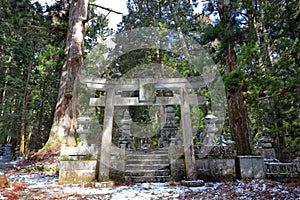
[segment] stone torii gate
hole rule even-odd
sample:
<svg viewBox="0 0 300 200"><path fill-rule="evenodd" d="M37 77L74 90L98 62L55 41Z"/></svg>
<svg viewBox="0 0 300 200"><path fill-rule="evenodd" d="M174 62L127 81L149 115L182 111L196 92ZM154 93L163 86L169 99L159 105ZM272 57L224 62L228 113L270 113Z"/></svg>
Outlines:
<svg viewBox="0 0 300 200"><path fill-rule="evenodd" d="M197 89L206 86L206 83L202 77L194 77L189 79L183 78L147 78L121 79L109 81L105 79L93 80L84 80L90 90L91 89L105 92L105 96L101 96L98 98L90 98L90 106L105 106L104 115L104 122L101 146L100 149L100 153L98 173L98 181L104 181L109 179L110 161L112 138L112 134L114 111L114 106L141 106L152 105L156 106L175 105L180 105L181 111L181 117L183 144L184 148L186 172L188 180L195 180L197 177L197 173L195 163L195 158L193 144L193 135L190 110L190 105L194 105L203 104L205 101L205 97L192 95L188 93L188 89ZM168 89L176 92L172 97L159 97L154 95L156 90L161 90L164 89ZM139 91L139 97L126 97L122 96L123 91Z"/></svg>

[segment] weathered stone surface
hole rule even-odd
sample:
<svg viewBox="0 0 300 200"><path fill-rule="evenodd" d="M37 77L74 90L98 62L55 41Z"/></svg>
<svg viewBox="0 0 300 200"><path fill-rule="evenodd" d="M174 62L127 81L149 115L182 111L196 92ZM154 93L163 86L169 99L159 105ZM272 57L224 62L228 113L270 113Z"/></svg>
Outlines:
<svg viewBox="0 0 300 200"><path fill-rule="evenodd" d="M127 155L125 175L125 180L131 182L166 182L170 180L169 160L168 157L167 151L161 151L163 150L159 151L152 151L151 153L139 154L129 154Z"/></svg>
<svg viewBox="0 0 300 200"><path fill-rule="evenodd" d="M93 144L89 146L85 146L79 145L75 147L71 147L67 146L64 144L62 144L61 147L61 156L68 156L85 155L94 155L96 157L97 153L98 155L99 148L95 145Z"/></svg>
<svg viewBox="0 0 300 200"><path fill-rule="evenodd" d="M203 180L196 180L190 181L182 180L181 183L181 185L189 187L197 187L204 186L205 184Z"/></svg>
<svg viewBox="0 0 300 200"><path fill-rule="evenodd" d="M200 160L196 160L197 169L198 173L198 178L202 179L206 181L220 181L225 179L228 180L233 180L237 177L236 176L235 159L200 159Z"/></svg>
<svg viewBox="0 0 300 200"><path fill-rule="evenodd" d="M174 95L174 97L156 97L154 102L146 101L139 101L139 97L122 97L118 95L115 96L115 101L114 105L117 106L136 106L157 105L179 105L181 102L180 98L178 95ZM189 95L188 98L191 105L205 104L207 98L203 97L193 96ZM105 106L106 99L103 95L102 97L94 98L90 98L90 102L89 105L92 106Z"/></svg>
<svg viewBox="0 0 300 200"><path fill-rule="evenodd" d="M96 168L97 162L98 161L95 160L91 161L60 161L59 181L59 182L64 183L76 183L91 182L95 181L96 175Z"/></svg>
<svg viewBox="0 0 300 200"><path fill-rule="evenodd" d="M90 182L94 182L95 180L95 170L60 170L59 175L59 182L62 183L79 183Z"/></svg>
<svg viewBox="0 0 300 200"><path fill-rule="evenodd" d="M104 116L104 125L103 129L101 145L100 154L100 158L98 173L98 180L100 181L104 181L109 180L110 160L111 153L112 135L113 120L114 112L114 89L109 88L106 93L107 93L105 105Z"/></svg>
<svg viewBox="0 0 300 200"><path fill-rule="evenodd" d="M185 166L184 159L179 159L175 160L172 160L170 164L171 175L171 179L175 181L179 181L185 178L183 177L186 177L186 171Z"/></svg>
<svg viewBox="0 0 300 200"><path fill-rule="evenodd" d="M112 155L111 158L110 169L110 173L109 175L110 179L114 180L118 183L120 183L124 181L125 179L125 158L124 156L116 155Z"/></svg>
<svg viewBox="0 0 300 200"><path fill-rule="evenodd" d="M236 170L237 174L236 174L238 179L257 178L264 178L265 176L265 170L263 157L259 156L237 156L236 159Z"/></svg>
<svg viewBox="0 0 300 200"><path fill-rule="evenodd" d="M76 160L78 161L60 161L60 169L63 170L96 170L96 160L92 160L84 161Z"/></svg>
<svg viewBox="0 0 300 200"><path fill-rule="evenodd" d="M286 182L290 182L299 180L300 178L300 174L297 168L297 163L289 163L273 162L269 162L267 163L266 164L265 162L267 174L266 172L266 177L276 181Z"/></svg>
<svg viewBox="0 0 300 200"><path fill-rule="evenodd" d="M186 171L186 175L188 180L195 180L197 177L197 173L195 159L195 155L193 145L193 130L192 130L190 106L188 98L188 93L186 89L187 88L181 88L180 92L181 96L181 117L183 141L184 151L185 161Z"/></svg>

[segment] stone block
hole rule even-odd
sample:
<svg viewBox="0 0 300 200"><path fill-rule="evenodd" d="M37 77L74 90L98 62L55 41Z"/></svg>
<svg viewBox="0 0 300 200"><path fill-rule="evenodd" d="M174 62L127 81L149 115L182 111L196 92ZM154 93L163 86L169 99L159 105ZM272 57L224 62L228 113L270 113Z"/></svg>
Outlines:
<svg viewBox="0 0 300 200"><path fill-rule="evenodd" d="M202 179L206 181L220 181L225 179L228 180L233 180L236 178L235 161L234 159L219 159L215 158L217 159L202 159L196 160L197 170L198 174L198 178Z"/></svg>
<svg viewBox="0 0 300 200"><path fill-rule="evenodd" d="M96 175L96 170L97 162L96 160L82 161L79 160L75 161L60 161L59 181L61 183L78 183L91 182L95 181Z"/></svg>
<svg viewBox="0 0 300 200"><path fill-rule="evenodd" d="M189 187L200 187L205 185L204 181L202 180L194 180L190 181L182 180L181 183L181 185Z"/></svg>
<svg viewBox="0 0 300 200"><path fill-rule="evenodd" d="M65 170L96 170L96 160L89 160L85 161L78 160L74 161L60 161L60 169Z"/></svg>
<svg viewBox="0 0 300 200"><path fill-rule="evenodd" d="M83 146L79 145L75 147L69 147L64 144L62 145L61 146L61 156L68 156L85 155L94 155L96 158L96 156L98 153L98 148L97 146L93 144L89 146Z"/></svg>
<svg viewBox="0 0 300 200"><path fill-rule="evenodd" d="M265 176L265 169L263 157L259 156L237 156L236 159L236 177L239 179L258 178L264 178Z"/></svg>

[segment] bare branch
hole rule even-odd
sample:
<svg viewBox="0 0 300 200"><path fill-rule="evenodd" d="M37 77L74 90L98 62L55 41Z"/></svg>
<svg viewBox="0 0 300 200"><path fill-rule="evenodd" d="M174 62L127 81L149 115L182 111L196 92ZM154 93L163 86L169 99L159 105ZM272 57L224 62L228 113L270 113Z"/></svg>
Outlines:
<svg viewBox="0 0 300 200"><path fill-rule="evenodd" d="M107 8L102 6L99 4L92 2L90 2L89 5L95 6L108 11L111 12L118 14L123 14L123 13L110 9L112 8Z"/></svg>
<svg viewBox="0 0 300 200"><path fill-rule="evenodd" d="M47 31L51 32L52 33L56 33L61 32L65 33L67 31L65 30L51 29L44 27L33 25L22 24L20 25L24 28L27 28L31 30Z"/></svg>

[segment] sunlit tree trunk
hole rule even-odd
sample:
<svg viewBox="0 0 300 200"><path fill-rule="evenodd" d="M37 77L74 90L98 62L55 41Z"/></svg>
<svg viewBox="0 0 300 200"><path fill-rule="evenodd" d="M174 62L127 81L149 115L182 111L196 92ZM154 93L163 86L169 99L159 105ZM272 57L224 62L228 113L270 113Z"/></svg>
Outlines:
<svg viewBox="0 0 300 200"><path fill-rule="evenodd" d="M26 79L24 92L22 106L22 110L21 125L20 144L20 154L22 157L25 153L25 141L26 127L27 111L27 107L28 101L27 103L29 92L30 94L30 90L29 86L32 73L33 61L35 53L35 42L33 42L32 52L32 56L30 59L28 68L27 73L27 77Z"/></svg>
<svg viewBox="0 0 300 200"><path fill-rule="evenodd" d="M25 142L26 124L27 106L27 101L28 97L29 89L28 87L31 75L31 65L28 70L28 72L26 82L24 93L23 99L21 123L21 127L20 142L20 154L22 157L25 153Z"/></svg>
<svg viewBox="0 0 300 200"><path fill-rule="evenodd" d="M76 85L79 84L79 80L77 78L80 72L83 65L83 56L84 34L84 26L87 19L87 14L88 0L77 0L72 2L70 6L69 17L69 26L67 35L67 39L65 51L66 57L65 62L63 66L62 71L60 82L60 86L57 101L53 122L49 138L44 148L45 149L60 149L60 144L65 143L69 145L75 145L76 143L75 137L74 137L76 125L76 121L78 109L78 97L76 91Z"/></svg>

